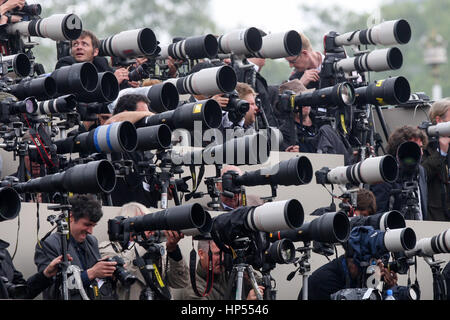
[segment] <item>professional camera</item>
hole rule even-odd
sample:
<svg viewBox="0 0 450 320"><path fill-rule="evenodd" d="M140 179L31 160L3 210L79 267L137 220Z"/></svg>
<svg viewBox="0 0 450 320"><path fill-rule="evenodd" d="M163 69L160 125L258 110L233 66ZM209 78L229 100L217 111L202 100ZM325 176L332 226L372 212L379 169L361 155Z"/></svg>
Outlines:
<svg viewBox="0 0 450 320"><path fill-rule="evenodd" d="M20 10L19 7L14 8L11 13L14 15L29 16L38 16L41 14L42 10L42 8L40 4L27 4L26 1L24 5ZM21 19L24 21L26 21L26 19Z"/></svg>
<svg viewBox="0 0 450 320"><path fill-rule="evenodd" d="M143 28L131 30L123 31L117 34L101 40L100 39L99 56L113 56L122 58L126 58L150 55L156 51L158 43L154 32L148 28Z"/></svg>
<svg viewBox="0 0 450 320"><path fill-rule="evenodd" d="M429 137L449 137L450 135L450 122L445 122L434 124L428 121L424 121L419 127L420 129L424 130Z"/></svg>
<svg viewBox="0 0 450 320"><path fill-rule="evenodd" d="M94 161L83 164L76 165L62 172L32 179L26 182L14 183L10 186L19 193L54 192L68 192L84 194L89 193L95 194L98 193L110 193L114 189L116 182L116 177L113 165L108 160L102 160L98 161Z"/></svg>
<svg viewBox="0 0 450 320"><path fill-rule="evenodd" d="M222 186L224 191L232 192L238 187L243 185L247 186L272 185L283 185L287 186L308 184L312 179L312 165L308 158L304 156L296 157L281 162L270 168L259 169L254 171L246 172L242 175L240 175L234 171L230 171L223 174L222 179Z"/></svg>
<svg viewBox="0 0 450 320"><path fill-rule="evenodd" d="M344 82L335 85L335 86L325 88L313 91L314 92L305 92L295 96L295 97L291 102L293 110L295 107L306 106L328 106L332 107L336 106L345 107L351 106L355 100L355 90L352 84L348 82Z"/></svg>
<svg viewBox="0 0 450 320"><path fill-rule="evenodd" d="M11 122L11 117L19 115L23 113L30 115L36 112L38 107L37 101L33 98L27 98L22 101L17 101L16 97L11 96L0 101L0 122L5 123Z"/></svg>
<svg viewBox="0 0 450 320"><path fill-rule="evenodd" d="M116 268L113 274L117 280L119 280L124 287L128 287L132 285L137 279L135 276L130 273L124 268L125 262L120 256L114 256L106 259L104 260L107 261L112 262L116 262L115 268Z"/></svg>
<svg viewBox="0 0 450 320"><path fill-rule="evenodd" d="M393 182L397 179L398 173L398 164L394 157L390 155L384 155L386 156L375 157L371 157L364 160L353 165L347 166L342 166L331 169L325 167L315 172L317 184L348 184L357 185L361 183L370 184L374 184L384 182Z"/></svg>
<svg viewBox="0 0 450 320"><path fill-rule="evenodd" d="M80 92L77 96L78 101L87 103L92 102L98 102L98 103L115 101L119 94L119 84L117 79L113 73L108 71L106 72L98 73L98 82L96 88L91 92Z"/></svg>
<svg viewBox="0 0 450 320"><path fill-rule="evenodd" d="M289 200L271 202L255 207L240 207L229 212L223 213L213 218L211 234L214 241L220 248L224 245L232 246L234 240L242 237L246 237L254 232L273 232L279 230L298 228L303 224L304 216L303 208L300 202L294 198ZM227 252L230 250L223 250Z"/></svg>
<svg viewBox="0 0 450 320"><path fill-rule="evenodd" d="M391 253L405 252L415 247L416 243L416 235L413 229L409 228L393 229L388 229L384 231L377 230L370 226L359 226L353 228L351 231L350 236L345 246L347 256L352 257L355 263L356 264L362 266L373 259L380 259Z"/></svg>
<svg viewBox="0 0 450 320"><path fill-rule="evenodd" d="M65 113L69 113L74 111L78 105L75 95L65 95L54 99L38 102L38 107L37 114L42 115L60 114Z"/></svg>
<svg viewBox="0 0 450 320"><path fill-rule="evenodd" d="M227 93L232 91L235 89L237 82L236 74L233 68L227 65L203 69L188 76L176 79L169 79L164 82L170 82L174 84L180 94L189 94L196 95L211 96L222 93Z"/></svg>
<svg viewBox="0 0 450 320"><path fill-rule="evenodd" d="M146 96L150 101L149 110L155 113L164 113L162 112L173 110L177 108L179 103L179 94L177 88L173 84L169 82L164 83L156 84L152 86L135 88L129 88L121 90L120 91L117 99L110 104L109 107L112 112L116 104L121 96L128 94L138 94Z"/></svg>
<svg viewBox="0 0 450 320"><path fill-rule="evenodd" d="M404 103L408 101L411 93L409 82L406 78L400 76L398 77L391 77L387 79L375 81L375 82L369 85L355 89L355 104L358 105L370 104L377 105L396 105Z"/></svg>
<svg viewBox="0 0 450 320"><path fill-rule="evenodd" d="M9 24L6 29L8 34L13 35L17 33L23 36L35 36L45 38L49 38L56 41L73 40L78 39L82 31L82 22L78 16L74 14L55 14L50 17L28 21L23 21L15 23Z"/></svg>
<svg viewBox="0 0 450 320"><path fill-rule="evenodd" d="M325 38L324 43L326 52L331 52L335 51L336 47L355 45L384 45L386 46L400 44L405 44L409 42L411 38L411 29L409 23L403 19L398 20L392 20L384 22L367 29L359 30L350 32L340 35L334 32L330 32Z"/></svg>
<svg viewBox="0 0 450 320"><path fill-rule="evenodd" d="M269 248L265 252L265 262L272 264L287 264L292 263L295 259L295 247L292 241L288 239L282 239L270 244Z"/></svg>
<svg viewBox="0 0 450 320"><path fill-rule="evenodd" d="M81 94L88 94L96 90L98 82L98 73L96 67L92 63L88 62L84 62L80 63L76 63L72 65L62 67L52 72L50 76L55 79L57 87L57 95L74 94L78 95Z"/></svg>
<svg viewBox="0 0 450 320"><path fill-rule="evenodd" d="M0 59L1 68L0 72L2 76L7 76L12 78L21 77L26 77L30 75L31 69L31 63L29 58L26 54L22 53L6 56L1 56Z"/></svg>
<svg viewBox="0 0 450 320"><path fill-rule="evenodd" d="M1 299L26 299L27 297L27 285L25 284L15 284L8 281L7 277L3 276L0 276L0 282L2 282L2 284L0 284L0 288L4 288L6 292L4 292L0 291L0 295ZM1 263L1 258L0 261Z"/></svg>
<svg viewBox="0 0 450 320"><path fill-rule="evenodd" d="M108 233L110 241L118 241L124 250L128 247L128 242L130 241L130 237L145 231L164 230L179 230L203 227L206 221L206 214L201 205L196 203L178 206L177 206L157 212L146 214L142 216L125 218L127 217L119 216L108 220Z"/></svg>
<svg viewBox="0 0 450 320"><path fill-rule="evenodd" d="M24 99L28 97L34 97L39 100L46 100L50 99L55 96L57 91L57 87L55 79L50 76L42 78L24 79L20 82L16 84L9 86L9 92L14 95L19 99Z"/></svg>
<svg viewBox="0 0 450 320"><path fill-rule="evenodd" d="M405 218L403 216L399 211L395 210L368 216L358 216L350 218L351 229L358 226L370 226L377 230L385 231L389 229L396 229L405 228L406 226Z"/></svg>
<svg viewBox="0 0 450 320"><path fill-rule="evenodd" d="M437 235L420 239L412 250L408 251L404 254L409 257L416 256L430 257L436 254L446 253L450 253L450 228Z"/></svg>
<svg viewBox="0 0 450 320"><path fill-rule="evenodd" d="M283 239L288 239L294 242L303 241L303 242L316 241L326 243L333 243L344 242L348 239L350 232L350 225L349 220L346 214L340 211L338 212L329 212L315 219L308 223L305 223L300 227L293 230L285 230L273 232L268 236L271 242Z"/></svg>
<svg viewBox="0 0 450 320"><path fill-rule="evenodd" d="M129 81L139 81L145 79L152 77L151 76L152 69L150 64L146 62L132 69L131 68L128 74Z"/></svg>
<svg viewBox="0 0 450 320"><path fill-rule="evenodd" d="M212 164L221 165L225 164L242 165L246 164L247 165L260 164L266 162L270 156L271 146L270 137L261 131L254 134L247 134L243 136L231 139L226 141L221 145L211 144L203 149L181 154L172 153L171 158L173 163L179 165L205 165Z"/></svg>
<svg viewBox="0 0 450 320"><path fill-rule="evenodd" d="M13 188L9 187L0 187L0 222L13 219L17 217L21 209L21 200L18 194Z"/></svg>
<svg viewBox="0 0 450 320"><path fill-rule="evenodd" d="M250 106L249 104L250 103L245 100L239 99L239 95L238 95L237 91L234 90L233 92L224 94L223 97L225 97L229 99L227 106L222 108L222 110L228 112L228 119L235 124L239 123L243 118L248 111Z"/></svg>
<svg viewBox="0 0 450 320"><path fill-rule="evenodd" d="M57 153L61 154L81 152L88 153L94 153L99 152L103 153L124 152L130 152L134 151L137 145L137 136L136 129L132 123L127 121L122 122L117 122L107 125L99 126L93 130L60 140L53 142L57 147Z"/></svg>
<svg viewBox="0 0 450 320"><path fill-rule="evenodd" d="M201 121L203 129L214 129L220 126L222 118L222 111L220 106L214 99L208 99L191 103L187 103L178 107L174 110L164 112L143 118L142 120L136 123L136 127L151 126L162 124L167 124L172 130L179 129L194 130L194 121Z"/></svg>
<svg viewBox="0 0 450 320"><path fill-rule="evenodd" d="M270 248L267 232L289 228L296 228L302 225L304 217L303 209L299 201L295 199L290 200L271 202L255 207L241 207L214 217L211 230L211 236L216 245L223 251L227 253L232 253L231 248L234 250L245 251L244 261L252 265L256 268L261 268L267 258L266 250ZM276 251L277 247L271 249Z"/></svg>
<svg viewBox="0 0 450 320"><path fill-rule="evenodd" d="M208 58L212 58L216 56L218 51L218 42L215 36L211 34L200 36L194 36L183 39L173 43L166 46L161 46L161 50L159 54L158 59L167 59L170 57L181 60L188 60L186 59L194 60Z"/></svg>
<svg viewBox="0 0 450 320"><path fill-rule="evenodd" d="M218 42L218 52L222 54L247 55L256 53L261 50L263 43L262 35L259 29L252 27L240 30L236 30L220 36L217 40Z"/></svg>
<svg viewBox="0 0 450 320"><path fill-rule="evenodd" d="M172 132L168 126L164 124L160 124L162 125L150 126L136 129L137 135L137 145L136 149L144 151L149 150L160 150L169 148L171 146L171 142Z"/></svg>
<svg viewBox="0 0 450 320"><path fill-rule="evenodd" d="M262 38L262 45L261 49L257 52L252 55L256 57L263 58L277 59L292 56L296 56L300 54L302 47L302 41L301 37L298 32L294 30L291 30L286 32L276 33L264 35Z"/></svg>

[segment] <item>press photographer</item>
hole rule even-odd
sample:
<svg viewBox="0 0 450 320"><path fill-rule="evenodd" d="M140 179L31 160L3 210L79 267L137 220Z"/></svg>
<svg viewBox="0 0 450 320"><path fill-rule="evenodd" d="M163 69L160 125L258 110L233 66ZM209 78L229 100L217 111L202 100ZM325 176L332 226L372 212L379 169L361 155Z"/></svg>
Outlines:
<svg viewBox="0 0 450 320"><path fill-rule="evenodd" d="M377 202L377 208L378 212L384 212L392 210L397 210L402 212L406 219L419 220L428 220L427 210L428 192L426 171L420 164L420 160L422 156L422 146L426 145L428 141L427 137L420 129L409 126L404 126L397 129L390 135L387 146L387 153L396 158L399 164L399 174L398 179L394 182L386 182L370 186L370 189L375 195ZM403 144L407 142L412 142L416 144ZM403 145L403 148L399 148ZM405 152L399 152L400 150Z"/></svg>
<svg viewBox="0 0 450 320"><path fill-rule="evenodd" d="M398 275L386 267L382 260L389 256L389 252L404 252L415 245L416 239L414 231L408 228L383 231L377 230L370 226L356 227L352 229L349 240L344 244L345 254L320 267L312 273L308 280L308 300L361 300L366 290L374 290L364 299L379 300L384 299L387 289L393 289L396 300L409 300L405 291L409 288L397 286ZM298 298L301 299L303 293L301 291ZM353 290L343 290L352 288Z"/></svg>
<svg viewBox="0 0 450 320"><path fill-rule="evenodd" d="M67 251L73 259L71 264L78 267L78 272L74 272L68 282L72 281L78 285L69 290L69 299L74 300L81 300L85 293L89 299L116 299L111 278L115 271L117 262L101 260L97 239L92 234L94 228L103 215L100 202L93 195L76 195L69 199L71 206L69 218L70 237L68 243ZM55 258L63 252L61 237L58 233L53 233L42 239L36 246L34 261L39 272L43 271L50 263ZM55 284L43 292L44 299L62 299L61 284L62 278L57 278Z"/></svg>
<svg viewBox="0 0 450 320"><path fill-rule="evenodd" d="M54 280L53 277L56 276L59 271L58 265L62 262L62 256L59 256L52 260L48 266L41 272L35 274L28 279L24 279L22 273L16 269L8 250L9 243L6 242L0 239L0 299L33 299L44 290L53 284ZM69 261L73 259L69 256L68 256Z"/></svg>
<svg viewBox="0 0 450 320"><path fill-rule="evenodd" d="M318 90L320 79L319 74L321 70L322 63L325 57L320 51L314 51L311 44L309 39L304 34L299 32L302 40L302 49L300 53L296 56L287 57L285 58L291 68L291 65L294 69L292 73L289 78L289 81L296 79L299 79L302 84L308 89L314 88Z"/></svg>
<svg viewBox="0 0 450 320"><path fill-rule="evenodd" d="M86 62L92 62L99 72L109 71L114 73L122 89L130 86L134 87L138 86L138 82L129 81L128 75L129 73L127 69L123 68L119 68L115 70L111 67L110 67L106 58L99 55L99 50L100 42L96 36L91 31L83 30L79 38L71 41L71 48L70 52L71 56L61 58L56 64L55 69L58 69L62 67L71 65L75 63ZM127 80L126 83L123 81Z"/></svg>
<svg viewBox="0 0 450 320"><path fill-rule="evenodd" d="M424 151L422 165L425 169L427 174L428 200L428 220L439 221L450 221L450 214L449 210L450 206L449 168L449 159L448 152L450 140L449 136L438 132L438 136L428 136L429 141ZM444 98L433 103L429 111L428 117L431 121L430 126L439 124L443 125L450 120L450 98Z"/></svg>
<svg viewBox="0 0 450 320"><path fill-rule="evenodd" d="M166 256L161 256L156 262L159 270L165 272L161 275L165 284L171 288L183 288L187 286L189 281L188 274L188 268L182 255L178 242L185 237L183 234L177 231L146 231L141 237L145 236L148 241L154 239L157 246L162 246L157 240L159 235L162 244L165 240L166 246L165 245ZM120 243L116 242L105 241L99 244L100 250L102 257L112 257L117 255L123 259L125 263L125 270L132 276L134 276L133 280L118 281L116 290L118 295L118 300L139 300L141 294L147 286L146 282L139 269L133 262L137 257L135 250L137 250L138 256L144 256L147 249L133 241L138 239L132 238L127 246L131 249L122 250ZM122 206L121 210L119 214L123 216L133 217L142 216L149 211L144 205L135 202L131 202Z"/></svg>

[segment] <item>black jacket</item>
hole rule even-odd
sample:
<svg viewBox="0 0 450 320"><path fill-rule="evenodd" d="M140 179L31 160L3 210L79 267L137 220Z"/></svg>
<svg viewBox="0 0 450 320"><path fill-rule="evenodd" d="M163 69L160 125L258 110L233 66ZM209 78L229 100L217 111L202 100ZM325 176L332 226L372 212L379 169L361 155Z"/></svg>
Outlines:
<svg viewBox="0 0 450 320"><path fill-rule="evenodd" d="M370 186L370 189L374 194L376 198L377 208L377 213L386 212L392 210L396 210L401 211L401 209L405 207L404 200L399 194L392 194L393 189L399 190L403 188L400 182L390 183L386 182L382 183ZM422 214L423 216L423 220L427 220L428 216L427 206L428 200L427 176L424 168L419 164L419 175L418 181L420 193L421 207ZM411 217L404 217L411 220ZM389 204L392 202L392 205Z"/></svg>
<svg viewBox="0 0 450 320"><path fill-rule="evenodd" d="M289 81L291 81L295 79L301 79L302 75L303 77L304 72L294 71L289 78ZM320 81L316 81L312 82L308 83L308 85L304 86L308 89L319 89L320 85Z"/></svg>
<svg viewBox="0 0 450 320"><path fill-rule="evenodd" d="M438 144L434 142L430 142L424 152L422 160L422 165L425 169L427 174L428 200L428 216L427 220L440 221L450 221L450 197L449 174L448 156L446 157L441 155L437 150Z"/></svg>
<svg viewBox="0 0 450 320"><path fill-rule="evenodd" d="M0 240L0 277L3 277L4 279L0 281L0 299L16 298L25 299L33 299L52 284L52 279L45 277L42 271L32 276L27 280L25 280L21 272L17 270L14 266L12 259L7 249L9 245L6 241ZM25 285L25 296L21 297L12 297L8 294L4 280L7 280L10 284L19 285Z"/></svg>
<svg viewBox="0 0 450 320"><path fill-rule="evenodd" d="M268 122L269 126L278 127L278 123L273 107L271 103L271 98L273 94L269 89L267 82L256 70L252 68L246 69L242 69L236 66L234 67L237 77L238 82L248 83L258 94L258 96L261 100L261 106L264 112ZM261 125L263 123L258 123Z"/></svg>
<svg viewBox="0 0 450 320"><path fill-rule="evenodd" d="M339 258L335 259L315 270L308 279L308 300L329 300L331 299L330 295L342 289L348 288L357 286L351 286L350 276L347 270L344 269L344 263L346 264L345 258L342 254ZM298 300L302 300L303 289L299 292Z"/></svg>

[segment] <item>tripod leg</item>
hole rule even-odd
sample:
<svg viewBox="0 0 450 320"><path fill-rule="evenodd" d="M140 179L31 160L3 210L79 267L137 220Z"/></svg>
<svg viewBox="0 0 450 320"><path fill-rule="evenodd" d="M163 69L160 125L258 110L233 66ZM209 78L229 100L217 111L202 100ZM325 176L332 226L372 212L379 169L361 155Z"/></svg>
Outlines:
<svg viewBox="0 0 450 320"><path fill-rule="evenodd" d="M232 291L233 289L236 276L236 268L233 267L232 272L231 270L230 276L228 280L228 284L225 296L226 299L231 300L232 298Z"/></svg>
<svg viewBox="0 0 450 320"><path fill-rule="evenodd" d="M255 291L256 295L258 300L263 300L263 298L261 294L260 293L256 279L254 274L254 270L253 270L252 266L248 265L247 268L247 272L249 275L252 286Z"/></svg>
<svg viewBox="0 0 450 320"><path fill-rule="evenodd" d="M237 266L237 280L236 289L235 300L242 300L243 279L244 273L244 267L242 266Z"/></svg>

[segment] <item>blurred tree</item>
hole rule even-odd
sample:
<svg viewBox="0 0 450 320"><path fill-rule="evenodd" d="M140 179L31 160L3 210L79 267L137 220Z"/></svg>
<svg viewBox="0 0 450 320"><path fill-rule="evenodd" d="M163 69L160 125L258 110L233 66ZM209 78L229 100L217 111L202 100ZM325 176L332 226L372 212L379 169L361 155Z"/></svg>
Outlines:
<svg viewBox="0 0 450 320"><path fill-rule="evenodd" d="M274 60L270 59L266 59L265 64L261 72L261 74L267 81L269 85L276 85L280 84L285 81L290 76L291 70L287 62L283 59L278 59Z"/></svg>
<svg viewBox="0 0 450 320"><path fill-rule="evenodd" d="M162 44L169 43L174 36L190 36L216 32L217 27L208 15L209 0L192 0L188 1L180 0L137 0L133 1L113 0L99 0L95 1L77 0L46 0L42 5L42 17L47 17L56 13L75 13L80 17L83 23L83 29L91 30L100 38L107 37L125 30L147 27L154 31L158 39ZM56 62L56 42L46 39L42 39L39 45L33 50L38 62L43 63L47 72L52 71ZM37 1L28 1L32 3Z"/></svg>
<svg viewBox="0 0 450 320"><path fill-rule="evenodd" d="M401 75L406 77L410 83L412 92L418 92L423 91L431 97L433 81L430 69L424 62L424 51L426 38L434 32L442 35L447 44L450 40L448 30L450 30L450 0L387 0L381 5L379 13L358 13L344 10L337 5L326 8L319 8L315 5L303 4L299 6L299 10L310 16L313 23L303 30L309 37L314 47L318 50L323 50L322 40L324 35L330 31L342 33L354 30L363 29L383 21L399 19L406 19L412 27L412 38L408 44L398 46L403 55L403 65L401 69L387 72L371 73L372 80L384 79L389 76ZM450 83L449 79L450 67L448 63L441 66L441 81L443 96L450 96ZM352 56L352 50L347 50L348 55ZM376 48L371 45L370 50Z"/></svg>

